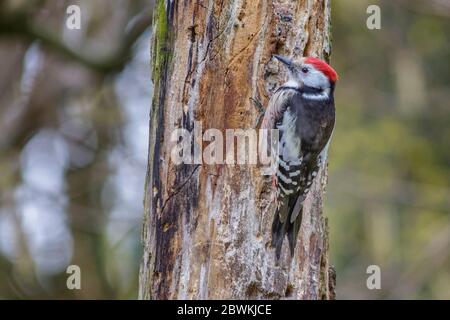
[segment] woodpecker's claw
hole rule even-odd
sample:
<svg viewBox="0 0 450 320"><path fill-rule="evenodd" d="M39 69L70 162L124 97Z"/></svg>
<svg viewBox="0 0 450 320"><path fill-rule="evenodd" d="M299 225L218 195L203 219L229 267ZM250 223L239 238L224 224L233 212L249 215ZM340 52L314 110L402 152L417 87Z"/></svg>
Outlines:
<svg viewBox="0 0 450 320"><path fill-rule="evenodd" d="M272 186L275 190L277 186L277 180L275 175L273 175L272 178Z"/></svg>

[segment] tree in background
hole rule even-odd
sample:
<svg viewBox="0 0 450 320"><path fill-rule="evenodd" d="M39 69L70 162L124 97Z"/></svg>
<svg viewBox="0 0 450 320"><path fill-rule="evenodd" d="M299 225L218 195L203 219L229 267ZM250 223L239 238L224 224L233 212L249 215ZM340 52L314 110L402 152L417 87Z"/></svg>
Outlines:
<svg viewBox="0 0 450 320"><path fill-rule="evenodd" d="M79 1L82 19L81 31L66 29L66 9L74 1L23 1L7 0L0 3L0 126L0 298L135 298L137 294L137 279L139 256L138 240L141 220L143 179L141 172L145 171L146 145L140 150L134 138L142 122L136 121L135 112L140 118L145 119L150 94L148 86L148 56L139 64L135 57L136 45L151 23L152 6L148 1ZM66 267L73 263L81 268L81 290L68 290L66 286ZM141 54L147 52L148 41L138 47ZM137 68L145 77L136 79ZM140 96L143 103L135 99Z"/></svg>

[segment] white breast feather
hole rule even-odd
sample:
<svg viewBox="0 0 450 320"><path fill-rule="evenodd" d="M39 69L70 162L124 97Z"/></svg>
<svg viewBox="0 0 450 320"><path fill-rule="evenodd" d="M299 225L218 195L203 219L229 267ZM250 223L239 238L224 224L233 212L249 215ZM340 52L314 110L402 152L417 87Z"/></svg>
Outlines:
<svg viewBox="0 0 450 320"><path fill-rule="evenodd" d="M298 157L300 153L301 143L300 139L296 133L296 116L287 110L284 114L282 122L278 127L280 131L281 137L279 148L280 148L280 154L285 162L289 162L294 161L298 161Z"/></svg>

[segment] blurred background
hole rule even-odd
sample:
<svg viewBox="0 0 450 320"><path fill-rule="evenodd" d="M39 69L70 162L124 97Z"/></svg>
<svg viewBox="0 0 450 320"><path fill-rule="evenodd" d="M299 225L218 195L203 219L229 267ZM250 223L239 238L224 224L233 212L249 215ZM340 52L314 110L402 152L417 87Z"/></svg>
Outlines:
<svg viewBox="0 0 450 320"><path fill-rule="evenodd" d="M148 117L151 95L150 66L150 45L153 0L46 0L2 0L0 7L0 299L75 298L137 299L138 270L141 256L140 239L143 193L148 141ZM364 1L341 0L332 2L333 40L332 63L341 76L337 91L337 124L329 157L330 161L325 213L329 217L331 258L337 269L337 298L342 299L409 299L413 298L450 299L450 33L450 0L426 0ZM66 267L72 263L81 267L83 290L66 290ZM81 6L82 30L70 30L65 27L67 7L72 4ZM367 6L375 3L381 7L381 30L369 30L366 26ZM366 285L368 265L378 265L381 269L381 290L368 290Z"/></svg>

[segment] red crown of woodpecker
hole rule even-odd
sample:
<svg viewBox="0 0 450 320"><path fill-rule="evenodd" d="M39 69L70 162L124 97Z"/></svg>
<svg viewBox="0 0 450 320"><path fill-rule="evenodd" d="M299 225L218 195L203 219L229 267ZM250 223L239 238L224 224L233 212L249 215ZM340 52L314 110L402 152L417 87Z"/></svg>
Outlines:
<svg viewBox="0 0 450 320"><path fill-rule="evenodd" d="M330 81L334 83L335 82L339 79L339 77L337 73L332 67L322 60L314 57L308 57L305 59L305 63L312 65L314 68L320 71L327 76Z"/></svg>

